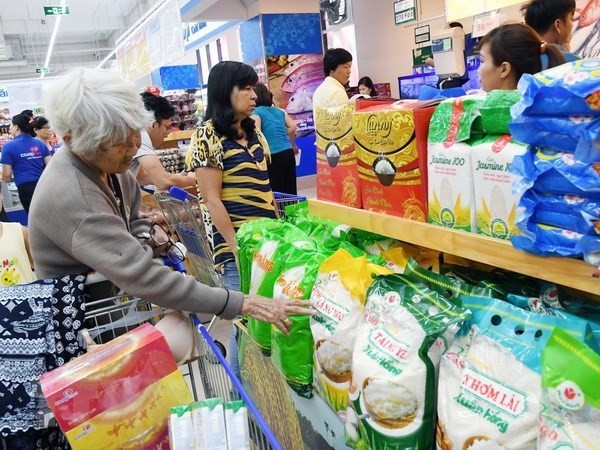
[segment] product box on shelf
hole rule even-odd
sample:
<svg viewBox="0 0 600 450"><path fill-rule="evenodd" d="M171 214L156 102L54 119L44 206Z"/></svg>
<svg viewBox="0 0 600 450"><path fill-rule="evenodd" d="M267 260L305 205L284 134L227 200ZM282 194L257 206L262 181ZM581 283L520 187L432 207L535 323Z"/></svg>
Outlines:
<svg viewBox="0 0 600 450"><path fill-rule="evenodd" d="M358 169L352 127L352 114L355 108L351 102L336 107L320 108L315 109L315 121L317 153L317 198L359 208L363 205L360 194Z"/></svg>
<svg viewBox="0 0 600 450"><path fill-rule="evenodd" d="M502 239L507 239L516 234L520 234L516 225L517 207L521 195L513 193L512 185L517 175L510 173L510 167L516 155L523 155L527 150L527 146L513 141L510 135L488 135L483 139L473 142L471 154L474 188L477 232L486 235Z"/></svg>
<svg viewBox="0 0 600 450"><path fill-rule="evenodd" d="M175 362L163 335L150 324L145 324L42 376L40 380L43 392L61 429L66 435L73 449L100 449L129 448L144 449L167 448L169 440L168 423L171 407L191 403L192 397L184 379Z"/></svg>
<svg viewBox="0 0 600 450"><path fill-rule="evenodd" d="M397 102L390 105L377 105L356 111L353 115L354 136L358 161L361 193L364 209L390 214L420 221L426 221L427 213L427 138L430 119L435 108L431 102Z"/></svg>
<svg viewBox="0 0 600 450"><path fill-rule="evenodd" d="M473 173L471 162L471 139L483 137L483 132L479 110L484 98L480 96L465 96L457 98L445 100L438 105L431 119L428 138L428 221L437 225L467 231L476 231Z"/></svg>

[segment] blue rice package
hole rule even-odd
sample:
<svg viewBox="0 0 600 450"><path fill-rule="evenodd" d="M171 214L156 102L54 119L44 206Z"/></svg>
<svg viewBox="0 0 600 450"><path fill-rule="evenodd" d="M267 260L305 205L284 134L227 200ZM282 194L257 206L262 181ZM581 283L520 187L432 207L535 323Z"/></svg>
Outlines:
<svg viewBox="0 0 600 450"><path fill-rule="evenodd" d="M532 190L527 190L521 198L519 206L531 212L531 217L534 222L578 232L578 233L592 235L600 235L600 199L587 198L582 196L569 194L561 195L554 195L542 194Z"/></svg>
<svg viewBox="0 0 600 450"><path fill-rule="evenodd" d="M522 115L515 118L509 125L510 132L515 140L534 146L546 147L553 150L574 153L575 159L588 163L600 162L600 117L586 116L547 117Z"/></svg>
<svg viewBox="0 0 600 450"><path fill-rule="evenodd" d="M469 449L482 448L528 449L536 446L538 414L541 408L541 389L542 353L555 328L560 327L579 342L592 342L589 324L583 320L573 320L527 311L500 300L475 297L463 297L463 307L472 311L472 317L466 321L450 347L441 358L438 394L438 424L437 435L439 448Z"/></svg>
<svg viewBox="0 0 600 450"><path fill-rule="evenodd" d="M513 184L513 191L519 194L532 187L537 191L555 195L574 194L592 198L600 198L600 163L585 163L574 158L573 154L556 151L541 147L531 147L528 152L515 158L511 167L511 172L520 176Z"/></svg>
<svg viewBox="0 0 600 450"><path fill-rule="evenodd" d="M515 105L511 110L512 118L524 114L529 116L540 115L566 116L573 115L585 115L600 116L600 58L579 60L548 69L533 75L525 73L519 80L518 89L523 96L523 100Z"/></svg>

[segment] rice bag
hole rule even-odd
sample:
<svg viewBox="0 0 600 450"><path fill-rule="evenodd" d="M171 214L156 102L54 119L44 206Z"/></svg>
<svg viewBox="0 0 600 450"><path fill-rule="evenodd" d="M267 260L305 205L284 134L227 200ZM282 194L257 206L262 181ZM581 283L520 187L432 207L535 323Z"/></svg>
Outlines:
<svg viewBox="0 0 600 450"><path fill-rule="evenodd" d="M419 266L412 258L407 264L404 271L404 275L416 282L424 284L429 289L460 305L460 297L466 295L488 297L498 297L499 295L490 289L484 287L474 286L460 281L454 278L444 276L427 270Z"/></svg>
<svg viewBox="0 0 600 450"><path fill-rule="evenodd" d="M385 261L384 266L394 272L400 274L404 273L405 268L410 258L414 259L418 265L434 272L439 272L439 268L440 252L434 250L413 246L407 243L397 242L388 249L382 252L381 254Z"/></svg>
<svg viewBox="0 0 600 450"><path fill-rule="evenodd" d="M275 286L290 252L295 248L293 243L310 241L307 235L296 227L286 222L269 219L261 219L244 223L236 235L238 243L238 255L241 289L246 294L257 294L267 298L275 298ZM249 318L247 325L249 333L261 348L265 354L269 354L271 349L271 324L254 318Z"/></svg>
<svg viewBox="0 0 600 450"><path fill-rule="evenodd" d="M287 336L274 326L270 326L271 338L271 358L274 364L281 372L292 389L302 396L308 398L312 398L313 340L310 328L310 316L299 315L288 317L293 323ZM273 298L287 300L309 300L320 264L327 258L326 254L320 252L314 241L306 240L292 243L282 262L278 275L273 284Z"/></svg>
<svg viewBox="0 0 600 450"><path fill-rule="evenodd" d="M463 326L451 347L441 358L439 379L437 445L439 449L462 449L466 450L487 449L534 449L537 437L537 422L540 409L541 381L541 353L554 328L560 325L568 328L579 338L586 336L589 326L580 322L573 324L567 320L547 315L542 315L523 310L500 300L471 297L464 297L462 306L469 309L473 315Z"/></svg>
<svg viewBox="0 0 600 450"><path fill-rule="evenodd" d="M521 199L520 206L526 210L532 212L531 219L534 222L574 231L583 234L600 235L600 199L588 198L577 195L547 195L539 193L533 190L527 190Z"/></svg>
<svg viewBox="0 0 600 450"><path fill-rule="evenodd" d="M349 394L350 400L346 418L346 442L353 447L381 450L430 449L434 444L434 435L436 378L435 373L439 358L429 353L446 329L463 321L467 313L419 283L412 283L405 277L400 275L378 276L369 289L363 317L358 329L352 360L352 376Z"/></svg>
<svg viewBox="0 0 600 450"><path fill-rule="evenodd" d="M480 234L507 240L511 236L519 233L515 223L517 205L520 195L512 192L512 185L518 176L510 172L511 165L515 157L522 155L527 151L527 147L512 140L510 135L489 135L472 143L471 158L472 162L476 219L476 231Z"/></svg>
<svg viewBox="0 0 600 450"><path fill-rule="evenodd" d="M563 117L547 116L530 116L520 115L509 126L511 134L515 140L533 146L545 147L553 150L574 153L575 159L590 163L600 161L600 120L591 116L567 116Z"/></svg>
<svg viewBox="0 0 600 450"><path fill-rule="evenodd" d="M539 421L537 445L538 450L570 449L585 450L597 450L600 442L600 383L600 355L584 344L570 336L558 327L553 333L544 350L542 358L542 408Z"/></svg>
<svg viewBox="0 0 600 450"><path fill-rule="evenodd" d="M308 210L308 202L302 202L297 204L291 205L286 208L286 220L294 225L327 248L334 251L338 249L341 242L348 239L348 234L351 229L349 226L338 224L332 221L311 215Z"/></svg>
<svg viewBox="0 0 600 450"><path fill-rule="evenodd" d="M428 221L441 226L469 231L475 229L474 191L470 153L470 139L479 134L481 129L481 118L479 114L479 108L483 102L483 97L477 96L466 96L460 98L446 100L440 103L435 110L430 123L428 139Z"/></svg>
<svg viewBox="0 0 600 450"><path fill-rule="evenodd" d="M492 90L487 95L483 103L479 109L481 115L483 128L486 133L494 135L509 134L509 124L512 120L510 110L512 106L521 100L521 95L518 91L506 90Z"/></svg>
<svg viewBox="0 0 600 450"><path fill-rule="evenodd" d="M355 245L370 255L381 255L382 252L387 250L397 243L397 240L371 232L355 228L352 228L348 233L348 240Z"/></svg>
<svg viewBox="0 0 600 450"><path fill-rule="evenodd" d="M311 297L316 313L310 321L314 344L314 385L321 396L335 412L346 410L351 372L352 356L357 327L360 320L367 290L373 280L372 274L390 274L389 270L368 263L365 256L355 258L345 250L341 249L321 264L312 292Z"/></svg>
<svg viewBox="0 0 600 450"><path fill-rule="evenodd" d="M523 74L518 83L518 89L523 95L523 100L513 106L511 113L513 117L523 114L530 116L541 115L567 116L572 115L585 115L600 116L600 59L582 59L545 70L536 74Z"/></svg>
<svg viewBox="0 0 600 450"><path fill-rule="evenodd" d="M600 198L600 163L592 164L584 163L575 159L571 153L560 152L540 147L536 147L521 156L516 157L511 167L511 171L522 178L515 181L512 189L517 193L522 193L533 186L536 191L554 195L574 194L586 197Z"/></svg>
<svg viewBox="0 0 600 450"><path fill-rule="evenodd" d="M379 254L372 254L368 253L364 250L348 241L343 241L345 242L340 243L339 248L345 250L349 253L354 257L366 256L367 260L372 263L379 265L383 265L385 262L384 258Z"/></svg>

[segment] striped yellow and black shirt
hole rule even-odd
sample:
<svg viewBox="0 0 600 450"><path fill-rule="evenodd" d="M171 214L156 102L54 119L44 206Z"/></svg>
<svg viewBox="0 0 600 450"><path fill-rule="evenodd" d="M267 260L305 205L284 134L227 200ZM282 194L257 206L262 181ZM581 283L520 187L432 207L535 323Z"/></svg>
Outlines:
<svg viewBox="0 0 600 450"><path fill-rule="evenodd" d="M186 157L186 165L189 172L202 167L218 168L223 171L221 195L221 200L231 219L234 228L236 232L242 224L250 220L261 218L275 218L274 200L269 181L267 166L268 144L258 129L249 139L247 148L216 131L211 121L206 121L197 128L191 140L190 148ZM234 257L219 230L210 221L210 215L204 206L203 212L205 224L210 224L212 231L213 251L216 269L220 269L225 262L234 261Z"/></svg>

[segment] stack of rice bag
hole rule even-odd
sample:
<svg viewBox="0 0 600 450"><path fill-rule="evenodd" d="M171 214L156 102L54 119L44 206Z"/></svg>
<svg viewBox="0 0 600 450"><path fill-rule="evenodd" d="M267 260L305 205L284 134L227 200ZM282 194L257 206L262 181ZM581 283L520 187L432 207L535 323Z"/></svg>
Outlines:
<svg viewBox="0 0 600 450"><path fill-rule="evenodd" d="M515 159L511 170L520 177L513 186L516 193L522 195L517 212L517 225L522 234L511 239L515 247L536 254L582 257L595 266L600 264L600 59L589 59L574 62L550 69L535 75L525 75L520 79L519 87L524 99L513 107L512 113L515 118L509 127L514 137L519 141L529 145L529 150L522 156Z"/></svg>

